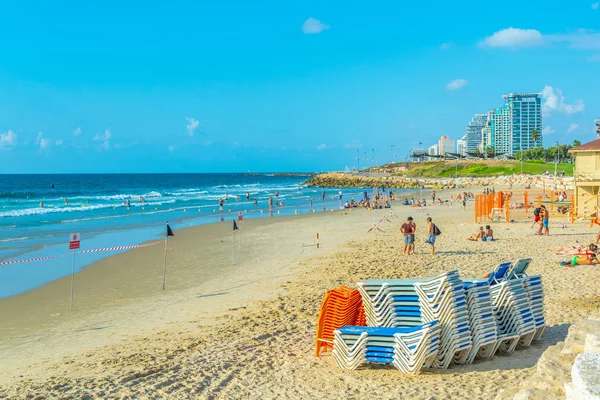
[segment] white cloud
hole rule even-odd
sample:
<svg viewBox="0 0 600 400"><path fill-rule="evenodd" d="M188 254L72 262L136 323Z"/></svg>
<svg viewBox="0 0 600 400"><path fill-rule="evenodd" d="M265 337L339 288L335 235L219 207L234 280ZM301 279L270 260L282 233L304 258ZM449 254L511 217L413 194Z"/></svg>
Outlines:
<svg viewBox="0 0 600 400"><path fill-rule="evenodd" d="M112 136L111 132L109 130L105 130L103 134L99 133L94 136L93 140L96 141L101 141L102 143L99 148L107 150L110 148L110 140Z"/></svg>
<svg viewBox="0 0 600 400"><path fill-rule="evenodd" d="M454 47L456 45L452 42L445 42L447 43L443 43L440 47L441 50L448 50Z"/></svg>
<svg viewBox="0 0 600 400"><path fill-rule="evenodd" d="M82 129L79 127L78 127L73 131L73 135L75 136L79 136L82 132Z"/></svg>
<svg viewBox="0 0 600 400"><path fill-rule="evenodd" d="M554 134L556 132L549 124L542 129L542 134L543 136L548 135Z"/></svg>
<svg viewBox="0 0 600 400"><path fill-rule="evenodd" d="M350 143L348 143L344 144L344 148L352 148L357 149L362 148L362 144L355 140Z"/></svg>
<svg viewBox="0 0 600 400"><path fill-rule="evenodd" d="M0 147L11 147L15 145L16 145L17 139L17 134L12 131L13 130L9 130L5 133L0 133Z"/></svg>
<svg viewBox="0 0 600 400"><path fill-rule="evenodd" d="M58 146L62 146L64 144L64 140L62 139L58 139L60 140L56 140L55 145Z"/></svg>
<svg viewBox="0 0 600 400"><path fill-rule="evenodd" d="M511 27L496 32L491 35L480 42L480 45L484 47L506 47L510 48L527 47L532 47L546 45L566 45L567 47L579 50L600 50L600 33L584 29L580 29L571 33L567 33L543 34L539 31L534 29L520 29Z"/></svg>
<svg viewBox="0 0 600 400"><path fill-rule="evenodd" d="M600 54L596 54L587 58L587 61L594 62L600 62Z"/></svg>
<svg viewBox="0 0 600 400"><path fill-rule="evenodd" d="M49 143L49 139L43 138L43 133L41 132L39 132L36 138L35 143L37 146L38 144L41 149L45 149L47 148Z"/></svg>
<svg viewBox="0 0 600 400"><path fill-rule="evenodd" d="M591 8L594 10L598 10L600 6L600 2L597 2L593 4L592 3Z"/></svg>
<svg viewBox="0 0 600 400"><path fill-rule="evenodd" d="M565 97L560 89L555 89L546 85L541 93L542 97L545 101L543 105L542 109L545 114L550 115L554 112L558 112L565 113L569 115L583 111L585 107L583 100L579 99L572 104L565 103Z"/></svg>
<svg viewBox="0 0 600 400"><path fill-rule="evenodd" d="M318 151L325 150L327 147L325 143L323 143L319 145L316 148Z"/></svg>
<svg viewBox="0 0 600 400"><path fill-rule="evenodd" d="M112 135L110 131L106 129L104 133L98 133L94 136L93 140L96 141L109 141Z"/></svg>
<svg viewBox="0 0 600 400"><path fill-rule="evenodd" d="M482 46L491 47L525 47L541 45L543 42L543 36L538 30L532 29L522 29L510 27L505 29L500 30L485 38L481 43Z"/></svg>
<svg viewBox="0 0 600 400"><path fill-rule="evenodd" d="M566 43L569 47L580 50L600 50L600 33L586 30L584 29L580 29L574 33L566 34L560 34L544 35L548 40L555 43Z"/></svg>
<svg viewBox="0 0 600 400"><path fill-rule="evenodd" d="M581 127L577 124L575 123L571 123L567 130L567 133L571 133L579 129Z"/></svg>
<svg viewBox="0 0 600 400"><path fill-rule="evenodd" d="M186 119L188 122L188 126L187 124L186 129L191 137L192 136L193 136L195 132L195 131L199 126L199 121L193 118L187 117Z"/></svg>
<svg viewBox="0 0 600 400"><path fill-rule="evenodd" d="M329 26L324 24L319 20L310 17L303 23L302 28L303 33L308 34L318 34L325 30L329 29Z"/></svg>
<svg viewBox="0 0 600 400"><path fill-rule="evenodd" d="M168 145L168 150L169 152L173 152L176 148L174 145L170 145L169 147Z"/></svg>
<svg viewBox="0 0 600 400"><path fill-rule="evenodd" d="M468 82L467 80L463 79L457 79L450 82L446 85L446 89L449 90L457 90L465 86Z"/></svg>

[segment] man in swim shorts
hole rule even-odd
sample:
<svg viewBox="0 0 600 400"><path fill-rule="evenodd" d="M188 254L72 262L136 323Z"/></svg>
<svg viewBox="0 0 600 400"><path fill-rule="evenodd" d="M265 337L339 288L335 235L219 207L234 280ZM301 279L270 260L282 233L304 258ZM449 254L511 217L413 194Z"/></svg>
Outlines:
<svg viewBox="0 0 600 400"><path fill-rule="evenodd" d="M406 222L402 225L400 229L404 236L404 249L403 254L408 255L413 254L414 238L414 225L412 217L408 217Z"/></svg>

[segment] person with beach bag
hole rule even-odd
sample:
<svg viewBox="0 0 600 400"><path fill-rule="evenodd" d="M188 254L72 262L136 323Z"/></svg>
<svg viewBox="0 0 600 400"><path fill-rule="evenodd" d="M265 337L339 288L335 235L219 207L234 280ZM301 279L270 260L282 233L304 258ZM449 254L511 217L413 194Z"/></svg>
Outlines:
<svg viewBox="0 0 600 400"><path fill-rule="evenodd" d="M426 243L431 245L432 251L431 255L435 255L435 245L436 237L440 235L441 233L440 229L437 226L437 225L432 222L432 218L428 216L427 220L428 224L428 238L426 241Z"/></svg>

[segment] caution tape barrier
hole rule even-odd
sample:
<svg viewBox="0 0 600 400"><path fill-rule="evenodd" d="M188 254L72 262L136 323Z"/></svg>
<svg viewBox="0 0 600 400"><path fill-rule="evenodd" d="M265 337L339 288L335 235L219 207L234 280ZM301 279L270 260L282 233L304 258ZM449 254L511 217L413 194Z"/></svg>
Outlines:
<svg viewBox="0 0 600 400"><path fill-rule="evenodd" d="M151 246L162 242L158 241L153 243L141 245L126 246L122 246L108 247L95 249L83 250L75 253L77 254L88 253L111 251L115 251L132 249ZM47 260L52 259L59 258L71 255L71 253L67 253L65 254L56 256L36 257L38 258L25 259L9 261L0 262L0 266L3 265L7 265Z"/></svg>

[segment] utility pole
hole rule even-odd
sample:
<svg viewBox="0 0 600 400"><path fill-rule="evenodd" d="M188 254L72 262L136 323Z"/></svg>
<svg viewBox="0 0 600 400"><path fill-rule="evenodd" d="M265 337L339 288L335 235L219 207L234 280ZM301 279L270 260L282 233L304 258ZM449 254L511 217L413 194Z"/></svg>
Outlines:
<svg viewBox="0 0 600 400"><path fill-rule="evenodd" d="M375 164L374 149L372 149L372 165L374 168Z"/></svg>
<svg viewBox="0 0 600 400"><path fill-rule="evenodd" d="M394 161L394 146L392 143L391 148L391 157L390 162L393 163Z"/></svg>
<svg viewBox="0 0 600 400"><path fill-rule="evenodd" d="M556 148L555 165L555 170L554 177L556 180L557 170L558 163L559 157L558 159L559 144L557 140L556 144Z"/></svg>
<svg viewBox="0 0 600 400"><path fill-rule="evenodd" d="M357 172L361 171L360 170L360 160L359 151L357 148L357 154L356 158L357 162Z"/></svg>

